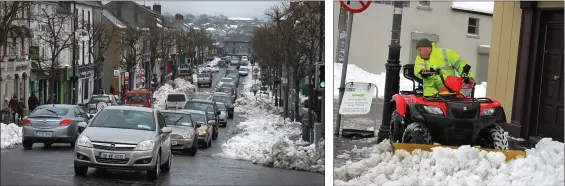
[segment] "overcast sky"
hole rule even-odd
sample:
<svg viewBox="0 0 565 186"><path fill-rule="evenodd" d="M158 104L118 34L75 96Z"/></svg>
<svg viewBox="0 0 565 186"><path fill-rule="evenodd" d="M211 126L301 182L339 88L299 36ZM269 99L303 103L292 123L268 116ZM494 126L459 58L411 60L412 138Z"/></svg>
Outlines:
<svg viewBox="0 0 565 186"><path fill-rule="evenodd" d="M157 2L162 6L162 13L169 13L173 15L177 13L185 14L189 13L194 15L203 14L214 15L218 15L222 14L228 17L256 17L260 19L264 19L265 17L264 13L270 6L278 4L284 1L136 1L140 4L143 5L151 6Z"/></svg>

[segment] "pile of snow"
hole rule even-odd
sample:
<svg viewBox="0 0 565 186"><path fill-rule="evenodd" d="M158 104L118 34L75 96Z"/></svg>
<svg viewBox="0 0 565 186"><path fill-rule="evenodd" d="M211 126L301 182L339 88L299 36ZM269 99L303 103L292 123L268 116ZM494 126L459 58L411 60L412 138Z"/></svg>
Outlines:
<svg viewBox="0 0 565 186"><path fill-rule="evenodd" d="M1 149L12 148L21 143L22 141L22 127L20 127L13 123L9 124L7 124L1 123L0 136L1 134Z"/></svg>
<svg viewBox="0 0 565 186"><path fill-rule="evenodd" d="M173 89L172 85L166 84L162 86L156 91L154 93L153 97L156 99L154 105L155 108L164 108L167 96L170 93L184 93L189 96L193 96L196 92L197 91L196 86L195 86L188 81L185 80L180 78L178 78L174 80L174 85L177 87Z"/></svg>
<svg viewBox="0 0 565 186"><path fill-rule="evenodd" d="M269 97L254 96L250 91L251 83L245 83L241 96L236 102L235 107L235 111L247 118L246 121L241 122L229 131L235 135L222 145L222 152L216 155L225 158L245 160L271 167L308 171L322 173L324 172L324 144L323 139L318 145L310 144L301 140L301 123L283 119L280 115L281 107L275 107L272 101ZM247 77L244 82L250 82L251 77Z"/></svg>
<svg viewBox="0 0 565 186"><path fill-rule="evenodd" d="M534 148L526 150L527 157L505 162L505 156L499 152L487 152L468 146L464 146L454 149L439 147L433 148L431 152L415 150L412 155L403 150L397 150L395 154L391 154L391 146L388 139L373 147L367 147L351 152L365 156L362 160L355 162L348 161L347 164L334 170L334 185L564 185L564 144L544 137Z"/></svg>
<svg viewBox="0 0 565 186"><path fill-rule="evenodd" d="M492 1L488 2L488 1L484 2L453 2L452 7L454 9L464 10L476 12L491 14L493 14L494 6L494 2Z"/></svg>
<svg viewBox="0 0 565 186"><path fill-rule="evenodd" d="M351 82L355 82L372 83L378 87L378 97L383 99L384 95L384 91L386 75L386 71L379 74L374 74L366 71L360 68L353 64L348 64L346 75L346 79L345 83ZM334 72L339 72L334 74L334 87L339 87L341 80L342 63L334 63ZM487 84L486 82L476 83L475 90L475 97L485 97L486 93L486 88ZM401 75L400 80L400 90L413 90L413 82L407 79ZM334 91L334 96L338 96L340 91Z"/></svg>

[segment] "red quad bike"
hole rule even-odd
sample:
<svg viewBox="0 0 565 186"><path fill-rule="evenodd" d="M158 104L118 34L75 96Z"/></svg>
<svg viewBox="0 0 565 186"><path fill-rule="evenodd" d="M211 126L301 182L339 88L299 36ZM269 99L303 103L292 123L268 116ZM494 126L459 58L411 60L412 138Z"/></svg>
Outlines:
<svg viewBox="0 0 565 186"><path fill-rule="evenodd" d="M393 95L392 103L394 112L391 117L389 140L393 143L431 144L435 142L442 145L455 146L467 145L478 146L485 148L507 150L508 146L507 138L501 124L506 123L506 117L503 108L498 100L490 98L474 98L474 83L470 83L469 87L473 87L469 97L461 94L462 86L464 86L463 77L466 77L471 67L470 65L465 66L464 71L461 77L454 76L442 77L440 71L427 72L432 75L440 75L441 79L447 90L441 90L436 96L428 97L423 96L422 80L414 76L414 64L408 64L403 66L403 73L405 77L413 82L413 91L402 91L398 94Z"/></svg>

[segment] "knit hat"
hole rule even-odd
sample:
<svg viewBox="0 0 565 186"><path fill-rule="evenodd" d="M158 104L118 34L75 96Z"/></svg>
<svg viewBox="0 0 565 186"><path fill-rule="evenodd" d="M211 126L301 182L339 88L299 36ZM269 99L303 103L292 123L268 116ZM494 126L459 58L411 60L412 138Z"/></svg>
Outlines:
<svg viewBox="0 0 565 186"><path fill-rule="evenodd" d="M430 41L426 38L421 38L423 39L418 40L416 44L416 48L423 47L432 47L432 42Z"/></svg>

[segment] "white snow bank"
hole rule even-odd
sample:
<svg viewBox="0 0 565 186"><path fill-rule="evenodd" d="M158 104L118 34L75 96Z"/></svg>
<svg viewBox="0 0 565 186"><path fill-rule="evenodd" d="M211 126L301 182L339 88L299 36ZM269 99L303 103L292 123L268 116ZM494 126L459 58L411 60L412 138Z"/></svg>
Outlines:
<svg viewBox="0 0 565 186"><path fill-rule="evenodd" d="M494 2L493 1L487 2L453 2L452 7L454 9L464 10L476 12L491 14L493 14L494 4Z"/></svg>
<svg viewBox="0 0 565 186"><path fill-rule="evenodd" d="M168 94L171 93L184 93L190 96L194 95L197 90L196 91L196 86L195 86L188 81L185 80L180 78L178 78L173 81L176 87L176 88L173 89L172 85L166 84L162 86L156 91L155 91L153 96L156 99L154 105L155 108L164 108L166 99Z"/></svg>
<svg viewBox="0 0 565 186"><path fill-rule="evenodd" d="M363 155L365 158L357 162L348 161L344 166L334 169L334 185L564 185L564 144L544 137L534 148L526 150L527 157L506 162L503 154L499 152L487 152L468 146L463 146L458 149L452 149L440 147L433 148L432 152L416 151L411 155L403 150L398 150L395 154L391 154L391 146L388 139L373 147L366 147L352 152Z"/></svg>
<svg viewBox="0 0 565 186"><path fill-rule="evenodd" d="M9 124L7 124L1 123L0 136L1 134L1 149L12 148L21 143L22 141L22 127L20 127L13 123Z"/></svg>
<svg viewBox="0 0 565 186"><path fill-rule="evenodd" d="M249 89L251 86L250 77L246 77L244 82L250 82L245 84L241 96L236 102L235 107L235 111L247 118L246 121L240 123L229 131L236 134L222 145L222 152L216 155L225 158L245 160L251 161L255 163L273 167L297 170L301 170L324 173L324 146L322 140L317 147L313 144L309 144L299 139L301 135L301 124L297 122L291 122L278 115L280 112L280 107L275 107L271 99L258 96L257 101Z"/></svg>
<svg viewBox="0 0 565 186"><path fill-rule="evenodd" d="M374 74L366 71L360 68L353 64L348 64L346 75L346 79L345 83L352 82L357 82L370 83L375 84L378 88L378 98L384 98L384 92L386 73ZM342 63L334 63L334 80L334 87L339 87L341 80ZM476 83L475 90L475 97L485 97L486 93L486 88L487 84L486 82ZM413 90L413 82L407 79L401 74L400 77L400 90ZM338 96L340 91L334 91L334 96Z"/></svg>

